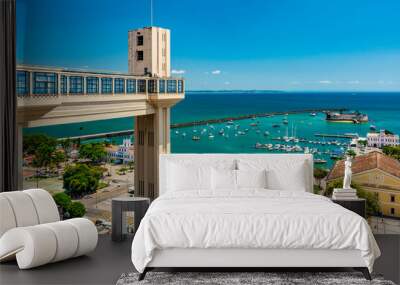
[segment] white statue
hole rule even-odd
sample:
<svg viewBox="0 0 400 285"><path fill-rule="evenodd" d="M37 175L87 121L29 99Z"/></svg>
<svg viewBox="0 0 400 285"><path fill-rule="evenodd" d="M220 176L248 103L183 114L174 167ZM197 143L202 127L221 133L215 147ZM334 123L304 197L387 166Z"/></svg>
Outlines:
<svg viewBox="0 0 400 285"><path fill-rule="evenodd" d="M351 156L347 156L345 163L344 177L343 184L343 189L353 189L351 188L352 172L352 158Z"/></svg>

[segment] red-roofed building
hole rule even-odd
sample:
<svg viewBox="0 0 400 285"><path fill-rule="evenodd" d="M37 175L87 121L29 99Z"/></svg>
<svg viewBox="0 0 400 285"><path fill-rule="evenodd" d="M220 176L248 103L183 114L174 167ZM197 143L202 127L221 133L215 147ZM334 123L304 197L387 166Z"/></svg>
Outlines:
<svg viewBox="0 0 400 285"><path fill-rule="evenodd" d="M354 182L361 186L367 191L375 193L378 197L383 215L388 216L396 217L400 218L400 161L379 152L375 151L367 154L358 156L354 158L352 166L353 175L352 178ZM336 163L330 172L327 177L327 183L337 180L343 179L344 173L344 160L336 162Z"/></svg>

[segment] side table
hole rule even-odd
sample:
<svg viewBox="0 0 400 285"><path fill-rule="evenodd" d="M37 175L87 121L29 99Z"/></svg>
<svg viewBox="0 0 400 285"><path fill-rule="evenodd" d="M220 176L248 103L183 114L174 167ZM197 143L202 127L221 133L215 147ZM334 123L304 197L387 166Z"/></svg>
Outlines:
<svg viewBox="0 0 400 285"><path fill-rule="evenodd" d="M124 197L120 198L112 198L112 241L121 241L125 239L127 235L126 216L125 212L130 211L134 211L134 232L136 232L139 226L140 222L144 216L150 204L150 199L142 197Z"/></svg>
<svg viewBox="0 0 400 285"><path fill-rule="evenodd" d="M354 212L358 214L364 218L366 218L366 199L360 198L356 198L358 199L332 199L333 202L340 205L345 208Z"/></svg>

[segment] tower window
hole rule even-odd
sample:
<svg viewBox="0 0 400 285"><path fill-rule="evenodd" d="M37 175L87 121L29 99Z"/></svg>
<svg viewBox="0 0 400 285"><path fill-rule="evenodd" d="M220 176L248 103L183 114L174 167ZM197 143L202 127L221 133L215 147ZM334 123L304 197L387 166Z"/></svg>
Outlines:
<svg viewBox="0 0 400 285"><path fill-rule="evenodd" d="M395 195L391 195L390 197L390 201L393 202L395 202Z"/></svg>
<svg viewBox="0 0 400 285"><path fill-rule="evenodd" d="M29 73L25 71L17 71L16 88L17 94L20 95L25 95L29 93Z"/></svg>
<svg viewBox="0 0 400 285"><path fill-rule="evenodd" d="M390 213L391 211L391 215L395 215L395 209L393 208L391 208Z"/></svg>
<svg viewBox="0 0 400 285"><path fill-rule="evenodd" d="M114 81L114 93L120 94L125 92L124 91L125 87L124 89L125 82L123 78L115 78Z"/></svg>
<svg viewBox="0 0 400 285"><path fill-rule="evenodd" d="M143 51L138 51L137 50L136 55L138 61L143 61L144 58Z"/></svg>
<svg viewBox="0 0 400 285"><path fill-rule="evenodd" d="M138 36L137 37L137 46L143 46L144 41L143 36L144 35L140 35Z"/></svg>

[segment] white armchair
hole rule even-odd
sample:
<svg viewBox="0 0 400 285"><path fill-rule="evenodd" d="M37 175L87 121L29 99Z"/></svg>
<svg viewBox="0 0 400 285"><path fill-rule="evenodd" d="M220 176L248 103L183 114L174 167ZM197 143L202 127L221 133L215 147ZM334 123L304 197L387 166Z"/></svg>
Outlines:
<svg viewBox="0 0 400 285"><path fill-rule="evenodd" d="M31 189L29 190L0 193L0 262L16 258L18 265L20 269L26 269L83 255L95 249L98 239L97 229L93 223L87 219L81 218L76 218L64 221L60 221L58 210L54 200L48 192L42 189Z"/></svg>

